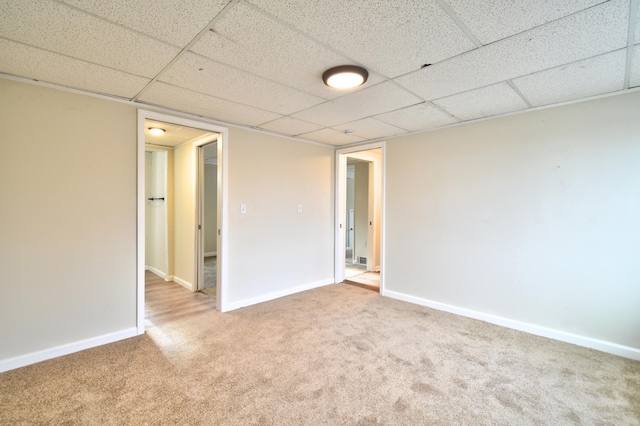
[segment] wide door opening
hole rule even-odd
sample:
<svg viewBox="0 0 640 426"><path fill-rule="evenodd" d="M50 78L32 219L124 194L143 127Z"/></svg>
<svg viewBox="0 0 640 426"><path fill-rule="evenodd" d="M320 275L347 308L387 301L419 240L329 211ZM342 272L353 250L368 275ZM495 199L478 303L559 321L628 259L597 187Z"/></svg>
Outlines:
<svg viewBox="0 0 640 426"><path fill-rule="evenodd" d="M138 110L138 267L137 284L138 334L144 333L146 315L154 318L146 324L169 321L171 317L182 318L190 312L199 311L193 306L181 306L169 300L181 291L197 292L206 288L213 289L214 300L200 293L203 300L194 297L192 302L209 306L220 311L224 310L224 249L226 242L222 238L226 225L224 218L223 201L226 197L226 187L223 183L224 177L223 147L227 137L227 129L219 126L148 111ZM200 191L205 191L204 180L200 182L198 178L200 173L210 175L204 166L205 156L208 164L215 160L213 184L207 185L207 206L199 196ZM207 245L206 254L215 256L213 283L204 284L205 240L211 241L211 236L214 242ZM148 292L144 281L153 282L157 291ZM210 145L214 152L205 155L202 146ZM157 312L144 310L152 306L165 306ZM146 298L163 297L145 305ZM199 154L202 149L203 167L199 167ZM202 249L196 245L203 242ZM206 229L210 235L203 235ZM213 216L213 224L208 221Z"/></svg>

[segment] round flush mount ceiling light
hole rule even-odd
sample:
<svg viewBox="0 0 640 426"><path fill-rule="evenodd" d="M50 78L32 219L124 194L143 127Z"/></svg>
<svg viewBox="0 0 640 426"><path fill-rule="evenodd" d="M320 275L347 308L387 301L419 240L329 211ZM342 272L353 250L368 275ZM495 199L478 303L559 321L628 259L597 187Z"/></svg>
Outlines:
<svg viewBox="0 0 640 426"><path fill-rule="evenodd" d="M150 127L148 130L150 131L148 132L155 136L162 136L166 132L165 129L154 127Z"/></svg>
<svg viewBox="0 0 640 426"><path fill-rule="evenodd" d="M332 68L324 72L322 77L325 84L330 87L340 89L346 89L359 86L365 83L368 77L368 71L362 67L350 65L344 65Z"/></svg>

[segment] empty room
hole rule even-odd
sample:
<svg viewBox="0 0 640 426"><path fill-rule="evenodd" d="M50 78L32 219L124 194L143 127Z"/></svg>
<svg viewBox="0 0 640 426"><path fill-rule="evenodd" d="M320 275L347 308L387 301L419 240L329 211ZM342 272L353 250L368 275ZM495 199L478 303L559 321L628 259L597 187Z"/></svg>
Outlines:
<svg viewBox="0 0 640 426"><path fill-rule="evenodd" d="M640 424L640 0L510 1L453 0L355 1L196 0L174 1L1 0L0 5L0 272L0 424L533 424ZM354 274L368 277L359 285Z"/></svg>

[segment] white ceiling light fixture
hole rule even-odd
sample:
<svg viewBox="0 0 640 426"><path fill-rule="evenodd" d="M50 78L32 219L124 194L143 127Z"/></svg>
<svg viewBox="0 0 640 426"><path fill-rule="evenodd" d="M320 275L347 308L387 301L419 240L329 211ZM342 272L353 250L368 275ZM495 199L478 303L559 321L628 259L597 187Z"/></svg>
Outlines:
<svg viewBox="0 0 640 426"><path fill-rule="evenodd" d="M166 130L161 128L153 127L149 127L151 128L148 128L150 134L154 135L155 136L161 136L165 134Z"/></svg>
<svg viewBox="0 0 640 426"><path fill-rule="evenodd" d="M344 65L332 68L324 72L322 77L325 84L330 87L340 89L347 89L359 86L365 83L368 77L368 71L362 67L350 65Z"/></svg>

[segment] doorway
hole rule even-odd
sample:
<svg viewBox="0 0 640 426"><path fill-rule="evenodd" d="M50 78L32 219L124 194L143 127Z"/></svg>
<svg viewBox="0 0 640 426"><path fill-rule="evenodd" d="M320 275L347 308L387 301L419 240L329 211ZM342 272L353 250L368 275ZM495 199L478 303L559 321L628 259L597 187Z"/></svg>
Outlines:
<svg viewBox="0 0 640 426"><path fill-rule="evenodd" d="M198 259L196 283L196 289L214 299L218 298L217 250L218 222L217 196L218 188L218 145L217 141L198 146L198 183L198 234L196 255Z"/></svg>
<svg viewBox="0 0 640 426"><path fill-rule="evenodd" d="M346 210L345 214L346 220L345 276L345 280L367 272L367 255L369 204L369 162L347 156Z"/></svg>
<svg viewBox="0 0 640 426"><path fill-rule="evenodd" d="M147 206L151 202L166 205L166 268L165 279L172 281L192 291L198 291L199 258L196 242L200 237L198 182L198 154L200 146L215 142L217 151L216 214L216 287L217 295L215 303L218 311L225 312L226 264L225 257L227 221L225 213L227 193L225 161L227 153L225 148L228 138L228 129L214 124L176 117L151 111L138 110L137 211L137 328L138 334L144 333L145 323L145 277L147 257L147 223L148 211L157 205ZM167 165L166 190L163 196L148 196L146 182L148 175L149 159L153 160L153 153L150 159L146 151L165 151ZM160 129L158 139L150 140L149 131L153 126ZM166 198L163 200L148 200L148 198Z"/></svg>
<svg viewBox="0 0 640 426"><path fill-rule="evenodd" d="M384 293L384 170L385 142L380 142L360 146L340 149L336 151L336 174L337 195L336 210L336 234L335 283L346 282Z"/></svg>

